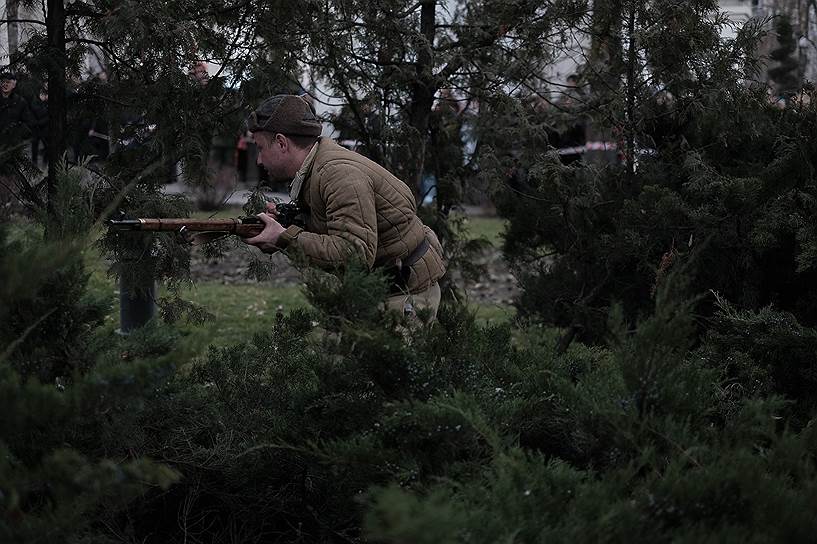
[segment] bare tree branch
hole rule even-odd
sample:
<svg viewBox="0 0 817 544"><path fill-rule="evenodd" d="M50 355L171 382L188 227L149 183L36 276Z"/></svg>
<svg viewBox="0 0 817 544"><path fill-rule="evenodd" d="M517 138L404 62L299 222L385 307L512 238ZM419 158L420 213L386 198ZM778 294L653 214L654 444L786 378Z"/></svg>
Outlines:
<svg viewBox="0 0 817 544"><path fill-rule="evenodd" d="M45 21L38 20L32 19L0 19L0 24L20 24L18 23L34 24L44 26L46 25Z"/></svg>

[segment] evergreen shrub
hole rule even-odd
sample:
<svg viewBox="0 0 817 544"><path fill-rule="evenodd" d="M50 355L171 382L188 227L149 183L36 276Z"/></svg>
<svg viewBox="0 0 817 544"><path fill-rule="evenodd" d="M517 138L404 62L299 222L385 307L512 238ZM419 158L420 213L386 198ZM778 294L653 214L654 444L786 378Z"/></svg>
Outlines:
<svg viewBox="0 0 817 544"><path fill-rule="evenodd" d="M0 419L0 542L74 542L92 532L101 511L114 505L123 507L152 487L165 488L178 480L178 472L148 459L128 454L117 440L114 449L104 439L128 410L145 402L146 395L172 371L144 361L125 361L119 354L120 341L98 335L104 308L98 297L89 296L82 257L85 244L76 232L51 233L59 237L47 243L4 226L0 226L0 267L5 281L0 294Z"/></svg>
<svg viewBox="0 0 817 544"><path fill-rule="evenodd" d="M213 348L198 361L169 361L164 352L174 344L172 327L153 325L123 340L104 336L103 329L89 325L88 364L51 383L22 373L15 364L16 342L0 365L3 463L0 470L5 541L146 542L312 542L685 541L808 541L815 529L811 507L817 495L813 400L804 391L812 378L813 330L779 309L739 310L719 296L705 336L698 335L700 297L688 297L697 284L692 265L671 268L656 290L654 307L632 328L621 307L611 310L606 327L611 332L605 347L574 343L557 353L558 335L539 326L480 325L467 307L445 304L436 323L404 325L378 307L364 310L351 301L369 298L383 281L353 268L338 278L309 274L308 290L315 307L280 316L271 330L229 347ZM4 291L4 301L18 303L40 291L27 283L50 275L31 263L62 264L32 257L53 250L24 245L3 254L3 269L23 271L23 277L9 276L22 288Z"/></svg>
<svg viewBox="0 0 817 544"><path fill-rule="evenodd" d="M517 305L522 315L570 329L584 341L603 342L608 333L606 317L614 304L620 304L629 324L651 310L656 289L669 270L696 255L696 269L690 272L695 292L715 291L739 308L757 311L771 304L809 326L817 324L814 283L817 278L814 227L817 223L814 173L817 169L817 117L814 105L794 105L781 110L767 103L765 92L743 89L705 94L693 110L667 111L662 120L671 138L656 146L654 154L640 156L635 172L628 172L625 164L562 164L555 154L540 155L526 177L523 194L500 185L497 195L497 210L510 220L504 250L519 279L521 290ZM696 311L710 317L717 310L713 297L707 297Z"/></svg>

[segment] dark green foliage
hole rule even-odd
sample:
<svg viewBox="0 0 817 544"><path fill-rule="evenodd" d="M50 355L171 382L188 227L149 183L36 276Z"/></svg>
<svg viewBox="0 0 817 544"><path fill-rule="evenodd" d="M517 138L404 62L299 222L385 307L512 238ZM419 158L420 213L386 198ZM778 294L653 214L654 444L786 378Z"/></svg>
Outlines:
<svg viewBox="0 0 817 544"><path fill-rule="evenodd" d="M93 363L91 331L100 325L108 307L108 302L87 293L87 276L81 259L85 248L80 237L91 227L92 215L79 184L77 169L62 168L56 193L65 206L56 209L56 217L47 216L44 210L38 210L40 227L50 232L52 242L48 244L37 243L38 230L31 225L17 230L13 237L5 229L0 240L5 258L2 263L6 280L3 308L0 318L4 326L0 330L0 344L14 348L12 361L17 371L25 378L35 378L47 383L53 383L56 378L68 379L77 371L87 370Z"/></svg>
<svg viewBox="0 0 817 544"><path fill-rule="evenodd" d="M322 302L331 312L293 313L248 343L210 351L207 357L157 390L135 418L138 433L120 435L121 442L172 465L185 477L173 490L107 513L114 525L126 523L138 538L158 531L163 542L180 542L192 536L206 542L247 539L291 541L359 541L364 518L367 539L389 542L667 540L803 539L814 527L809 505L816 492L812 402L789 387L785 380L764 379L762 387L752 387L750 380L777 366L758 333L755 349L743 339L743 367L735 366L739 316L724 306L717 331L693 351L695 301L683 297L689 286L678 269L666 277L656 293L656 310L632 330L617 316L610 328L618 332L610 350L573 345L562 355L554 355L555 335L535 329L513 333L508 326L481 328L465 307L444 306L435 326L402 327L337 301L325 290ZM345 298L371 289L370 280L351 270L331 290ZM806 331L789 318L778 330ZM758 317L759 331L775 316Z"/></svg>
<svg viewBox="0 0 817 544"><path fill-rule="evenodd" d="M736 401L757 395L768 395L776 392L799 401L790 406L787 412L792 423L803 424L814 412L816 401L813 392L817 386L817 366L814 361L817 356L817 331L813 328L805 327L790 313L776 310L772 307L766 307L757 311L739 310L724 300L717 299L718 310L711 320L705 345L700 354L704 360L727 361L722 378L724 389Z"/></svg>
<svg viewBox="0 0 817 544"><path fill-rule="evenodd" d="M60 216L45 245L1 227L0 341L0 540L14 542L535 542L636 541L727 542L810 541L817 530L813 510L817 492L814 386L815 321L815 119L813 107L771 108L763 94L743 89L735 71L753 41L745 33L724 49L718 43L713 2L597 2L590 21L583 2L481 2L462 6L464 24L452 26L432 43L418 30L420 13L434 3L331 4L359 9L368 26L349 26L319 5L222 3L204 10L194 2L124 2L89 28L107 41L114 68L111 84L86 87L82 102L90 108L124 97L110 115L144 117L122 132L157 124L156 131L136 148L117 150L107 171L58 187ZM231 96L221 87L197 87L180 72L194 43L241 73L256 74L247 91L270 92L280 74L302 50L327 64L325 73L349 75L338 87L377 88L399 128L381 139L395 161L422 121L436 89L458 82L480 95L484 177L501 180L498 207L510 220L506 248L523 285L522 314L569 328L481 326L467 306L446 304L435 323L403 323L383 310L386 282L353 264L335 276L306 272L313 310L281 315L271 330L193 361L173 359L174 329L156 322L123 339L101 324L100 305L89 295L81 260L91 222L113 201L132 215L183 215L188 208L160 193L169 166L180 158L193 173L204 153L205 133L229 125ZM620 132L622 164L567 166L548 150L552 128L570 120L492 93L509 81L527 85L527 72L545 61L539 41L554 19L617 35L617 40L592 43L591 67L581 74L596 90L582 114ZM180 280L188 255L171 236L124 241L108 233L103 242L122 272ZM258 22L268 43L304 45L281 61L268 49L245 43L246 60L214 34ZM374 83L326 28L340 30L377 62ZM166 317L173 321L190 309L172 295ZM107 3L73 2L75 6L108 10ZM504 35L517 49L492 46Z"/></svg>
<svg viewBox="0 0 817 544"><path fill-rule="evenodd" d="M526 148L516 153L527 175L507 179L497 189L497 209L510 220L504 251L517 272L523 290L517 306L526 315L567 328L566 342L575 337L601 343L607 334L607 315L612 305L621 304L625 320L632 324L651 307L656 286L672 267L688 260L691 252L698 249L692 284L694 292L716 291L743 308L759 309L769 304L792 313L807 326L817 323L812 285L815 281L814 252L816 142L815 106L793 102L783 111L769 104L764 90L748 88L735 67L747 62L757 28L748 24L733 42L711 41L714 21L697 15L713 10L706 2L679 4L656 2L663 9L683 11L671 20L700 36L692 41L695 47L672 50L672 39L633 41L635 58L623 56L621 72L614 72L615 63L588 75L587 106L581 113L590 119L593 132L603 139L616 140L620 160L601 163L588 154L583 162L564 165L557 156ZM652 15L625 1L634 11L634 20L612 13L623 25L612 38L627 44L626 37L651 28ZM486 158L486 176L498 176L514 162L497 152ZM535 126L539 116L518 107L519 126ZM618 82L611 90L594 79L607 73ZM709 298L696 311L709 316L715 311ZM653 72L652 80L643 80L642 69Z"/></svg>
<svg viewBox="0 0 817 544"><path fill-rule="evenodd" d="M5 346L25 335L25 339L16 346L14 360L17 370L27 377L34 377L51 383L57 377L71 376L76 370L86 370L92 363L92 357L89 351L89 335L93 328L100 325L109 307L109 302L86 294L87 276L81 264L75 262L52 272L33 297L21 300L9 308L8 328L4 328L0 340Z"/></svg>
<svg viewBox="0 0 817 544"><path fill-rule="evenodd" d="M506 328L482 332L465 310L445 309L440 316L445 328L427 330L421 325L409 332L415 339L406 343L406 329L399 327L376 306L364 312L352 302L383 284L379 277L367 277L351 267L331 286L325 284L315 300L322 304L317 314L295 313L282 318L269 333L256 336L251 343L212 350L186 374L166 384L137 415L138 439L123 433L121 439L140 453L165 460L183 473L187 484L128 509L129 520L138 534L160 527L166 542L183 540L175 516L198 538L215 542L233 538L248 538L316 541L358 534L361 512L358 500L371 484L392 481L417 482L445 472L453 455L460 463L484 457L487 436L495 434L485 423L476 433L467 423L477 408L469 396L456 393L451 383L480 384L476 363L509 351L510 334Z"/></svg>
<svg viewBox="0 0 817 544"><path fill-rule="evenodd" d="M384 295L382 279L351 267L334 279L318 276L309 286L318 309L282 315L272 329L243 344L209 350L207 356L184 367L162 361L175 340L171 329L155 325L96 349L91 367L66 382L23 381L13 367L1 362L2 445L9 453L0 469L6 535L19 541L53 527L90 543L133 539L146 542L314 541L448 542L644 540L659 541L806 541L816 528L810 508L817 496L813 391L814 333L791 316L768 309L757 313L735 310L722 299L703 344L695 345L697 300L685 298L695 279L683 279L692 266L676 266L658 283L654 311L644 314L635 329L615 310L607 328L614 332L609 349L575 344L556 355L557 333L537 327L479 326L467 307L444 305L435 324L401 324L377 305L363 307L355 301L377 302Z"/></svg>
<svg viewBox="0 0 817 544"><path fill-rule="evenodd" d="M308 300L324 317L324 322L337 331L343 321L371 323L381 317L382 311L379 307L386 296L388 286L387 279L381 274L371 274L364 263L353 261L346 265L342 273L330 274L309 268L305 272L305 292Z"/></svg>
<svg viewBox="0 0 817 544"><path fill-rule="evenodd" d="M540 424L565 430L559 437L561 451L503 439L509 432L498 424L496 404L483 397L467 420L475 430L486 420L501 438L489 441L481 471L446 470L446 478L412 489L389 486L375 493L365 522L369 536L379 542L565 542L586 541L807 541L815 528L808 504L817 494L814 425L793 429L778 426L787 405L778 396L749 393L737 402L715 378L730 367L729 359L714 357L705 360L687 350L691 321L689 306L662 289L655 313L608 357L571 376L561 364L547 366L548 387L537 387L529 380L512 389L520 402L526 390L546 390L551 413L542 415ZM814 415L808 401L797 405Z"/></svg>
<svg viewBox="0 0 817 544"><path fill-rule="evenodd" d="M61 231L59 240L45 244L23 234L9 235L6 226L0 227L0 268L4 273L4 288L0 293L0 428L0 539L4 542L65 542L80 536L91 526L101 505L124 504L154 486L166 487L177 480L177 474L166 466L102 447L99 438L116 416L143 402L144 395L167 375L167 370L154 365L125 363L116 352L117 339L98 337L102 306L87 295L82 259L85 244L77 237ZM79 218L83 209L73 208Z"/></svg>

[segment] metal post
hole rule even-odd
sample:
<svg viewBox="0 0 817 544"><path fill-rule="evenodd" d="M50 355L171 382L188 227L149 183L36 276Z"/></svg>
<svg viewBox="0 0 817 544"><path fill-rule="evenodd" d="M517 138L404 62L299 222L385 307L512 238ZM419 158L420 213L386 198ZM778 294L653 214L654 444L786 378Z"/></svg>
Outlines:
<svg viewBox="0 0 817 544"><path fill-rule="evenodd" d="M122 275L119 280L120 294L120 328L117 332L123 335L129 334L136 329L145 326L156 314L156 300L157 292L156 283L154 279L144 280L136 279L132 276Z"/></svg>

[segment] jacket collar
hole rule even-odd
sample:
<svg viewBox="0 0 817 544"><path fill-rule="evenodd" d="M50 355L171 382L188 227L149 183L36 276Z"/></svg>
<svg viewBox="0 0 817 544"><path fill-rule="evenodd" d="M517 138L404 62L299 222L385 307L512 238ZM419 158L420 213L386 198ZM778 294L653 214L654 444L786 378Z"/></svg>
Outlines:
<svg viewBox="0 0 817 544"><path fill-rule="evenodd" d="M290 184L290 197L292 201L296 201L300 195L304 184L310 173L320 144L322 139L318 139L320 140L314 144L305 159L301 167L296 174Z"/></svg>

